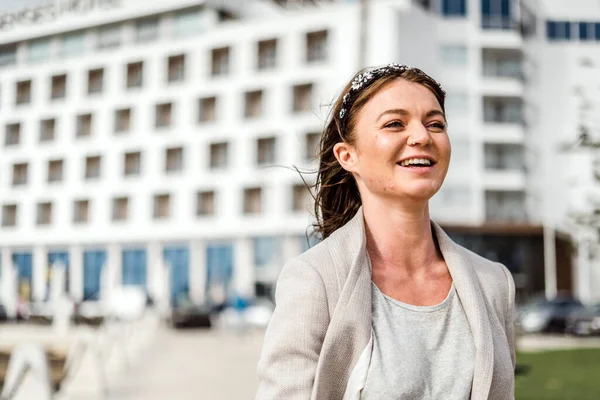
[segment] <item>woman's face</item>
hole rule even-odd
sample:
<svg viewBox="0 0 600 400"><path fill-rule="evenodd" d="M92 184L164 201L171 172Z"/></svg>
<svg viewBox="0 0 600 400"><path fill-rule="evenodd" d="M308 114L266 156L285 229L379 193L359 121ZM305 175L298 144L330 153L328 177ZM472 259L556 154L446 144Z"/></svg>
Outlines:
<svg viewBox="0 0 600 400"><path fill-rule="evenodd" d="M441 107L433 93L424 86L400 78L391 82L372 97L359 112L355 129L355 142L353 146L340 142L334 151L342 166L354 174L362 196L371 196L402 199L411 202L426 202L439 190L448 170L451 148L446 129L446 121Z"/></svg>

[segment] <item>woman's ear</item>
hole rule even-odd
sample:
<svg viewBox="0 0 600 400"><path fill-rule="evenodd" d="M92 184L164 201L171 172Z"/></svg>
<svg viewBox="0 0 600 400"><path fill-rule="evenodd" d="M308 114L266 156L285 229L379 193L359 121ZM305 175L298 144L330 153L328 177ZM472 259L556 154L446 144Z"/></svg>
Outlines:
<svg viewBox="0 0 600 400"><path fill-rule="evenodd" d="M334 155L339 163L346 171L351 172L356 172L358 159L356 149L351 145L344 142L340 142L335 144L333 150Z"/></svg>

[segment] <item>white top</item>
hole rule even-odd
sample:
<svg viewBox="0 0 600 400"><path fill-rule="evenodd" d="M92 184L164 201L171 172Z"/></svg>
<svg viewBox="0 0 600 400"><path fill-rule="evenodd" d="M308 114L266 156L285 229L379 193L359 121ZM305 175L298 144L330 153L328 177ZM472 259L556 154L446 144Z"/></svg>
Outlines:
<svg viewBox="0 0 600 400"><path fill-rule="evenodd" d="M372 320L373 336L374 340L371 360L365 385L361 393L361 400L400 399L412 400L441 399L466 400L470 398L474 367L475 347L469 324L453 284L447 297L442 303L432 306L416 306L403 303L383 294L373 282L372 299L373 315Z"/></svg>

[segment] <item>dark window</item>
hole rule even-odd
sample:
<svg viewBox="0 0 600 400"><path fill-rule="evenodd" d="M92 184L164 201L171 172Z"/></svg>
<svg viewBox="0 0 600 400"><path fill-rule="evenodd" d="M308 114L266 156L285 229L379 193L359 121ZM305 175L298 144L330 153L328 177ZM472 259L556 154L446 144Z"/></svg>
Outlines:
<svg viewBox="0 0 600 400"><path fill-rule="evenodd" d="M596 40L600 40L600 23L595 23L595 38Z"/></svg>
<svg viewBox="0 0 600 400"><path fill-rule="evenodd" d="M466 16L466 0L442 0L442 5L441 10L443 15L448 16Z"/></svg>
<svg viewBox="0 0 600 400"><path fill-rule="evenodd" d="M564 21L547 21L547 38L551 40L569 40L571 37L571 23Z"/></svg>

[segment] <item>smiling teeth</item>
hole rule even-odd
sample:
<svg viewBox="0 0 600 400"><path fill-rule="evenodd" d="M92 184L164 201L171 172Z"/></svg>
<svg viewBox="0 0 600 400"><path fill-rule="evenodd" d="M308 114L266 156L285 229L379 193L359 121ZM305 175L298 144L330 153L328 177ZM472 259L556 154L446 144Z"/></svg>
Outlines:
<svg viewBox="0 0 600 400"><path fill-rule="evenodd" d="M401 166L416 165L424 165L429 166L431 165L431 161L427 159L419 158L411 158L413 159L408 159L401 162L400 164Z"/></svg>

